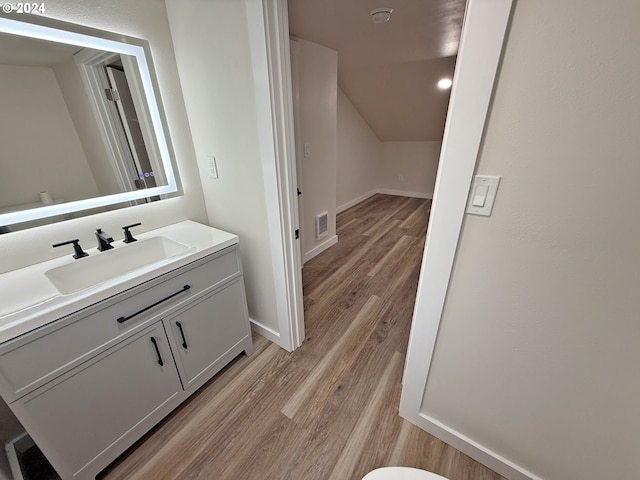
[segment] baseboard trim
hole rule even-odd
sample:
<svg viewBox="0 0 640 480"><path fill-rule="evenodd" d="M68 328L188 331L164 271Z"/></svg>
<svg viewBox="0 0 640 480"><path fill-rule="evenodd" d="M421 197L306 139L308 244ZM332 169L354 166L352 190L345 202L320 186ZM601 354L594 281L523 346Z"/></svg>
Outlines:
<svg viewBox="0 0 640 480"><path fill-rule="evenodd" d="M336 213L338 214L366 200L376 194L379 193L377 189L374 189L352 200L351 200L336 208Z"/></svg>
<svg viewBox="0 0 640 480"><path fill-rule="evenodd" d="M281 343L281 337L280 333L260 323L255 320L250 318L251 329L257 333L280 346L284 348Z"/></svg>
<svg viewBox="0 0 640 480"><path fill-rule="evenodd" d="M338 237L339 236L335 235L329 238L322 243L311 250L305 253L303 257L303 263L305 263L337 243L338 241Z"/></svg>
<svg viewBox="0 0 640 480"><path fill-rule="evenodd" d="M414 423L421 428L453 447L506 478L510 480L543 480L543 479L485 447L435 419L427 415L420 413Z"/></svg>
<svg viewBox="0 0 640 480"><path fill-rule="evenodd" d="M383 188L378 188L376 193L391 195L418 198L433 199L433 193L417 192L412 192L400 190L387 189Z"/></svg>
<svg viewBox="0 0 640 480"><path fill-rule="evenodd" d="M366 193L337 207L335 212L338 214L366 200L376 194L383 194L408 197L418 198L433 199L433 193L413 192L381 188L377 188Z"/></svg>

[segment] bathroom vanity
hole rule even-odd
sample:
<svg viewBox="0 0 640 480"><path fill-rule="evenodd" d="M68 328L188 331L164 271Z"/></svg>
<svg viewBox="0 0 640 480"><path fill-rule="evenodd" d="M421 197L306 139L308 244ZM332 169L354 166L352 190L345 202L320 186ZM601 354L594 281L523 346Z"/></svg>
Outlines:
<svg viewBox="0 0 640 480"><path fill-rule="evenodd" d="M0 288L7 300L0 308L0 394L63 479L91 479L240 353L252 354L252 344L237 236L190 221L140 234L136 243L114 242L115 249L104 252L88 249L89 257L74 260L71 255L0 275ZM31 295L17 293L25 288Z"/></svg>

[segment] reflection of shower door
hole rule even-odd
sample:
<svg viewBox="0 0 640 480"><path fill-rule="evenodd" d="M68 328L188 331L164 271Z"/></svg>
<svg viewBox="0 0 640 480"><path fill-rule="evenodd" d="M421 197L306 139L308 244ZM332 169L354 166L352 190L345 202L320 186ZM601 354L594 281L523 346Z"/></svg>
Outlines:
<svg viewBox="0 0 640 480"><path fill-rule="evenodd" d="M116 105L133 162L136 188L141 189L155 187L156 183L153 171L140 126L131 93L124 72L118 68L109 66L104 68L107 74L112 92L116 90L117 94L112 95L112 99Z"/></svg>

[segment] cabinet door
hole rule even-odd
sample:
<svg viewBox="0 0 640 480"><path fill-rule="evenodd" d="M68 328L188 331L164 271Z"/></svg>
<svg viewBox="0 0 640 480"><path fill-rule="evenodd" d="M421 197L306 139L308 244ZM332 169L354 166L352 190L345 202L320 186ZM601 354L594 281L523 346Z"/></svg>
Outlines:
<svg viewBox="0 0 640 480"><path fill-rule="evenodd" d="M250 349L250 329L242 278L195 302L175 316L166 319L179 372L185 389L197 382L204 375L211 376L230 360L223 357L227 354L235 355L244 349L243 344L248 344Z"/></svg>
<svg viewBox="0 0 640 480"><path fill-rule="evenodd" d="M89 478L106 465L106 461L112 459L169 412L176 404L172 401L182 390L162 322L158 322L152 326L122 342L64 375L58 380L42 387L12 404L13 410L56 469L63 478Z"/></svg>

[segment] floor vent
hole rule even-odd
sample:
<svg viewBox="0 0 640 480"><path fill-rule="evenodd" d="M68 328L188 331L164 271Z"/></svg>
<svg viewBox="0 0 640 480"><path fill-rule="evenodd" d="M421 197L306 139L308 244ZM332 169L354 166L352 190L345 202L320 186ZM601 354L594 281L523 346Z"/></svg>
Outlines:
<svg viewBox="0 0 640 480"><path fill-rule="evenodd" d="M328 232L328 212L324 212L316 216L316 239L319 240L326 236Z"/></svg>

